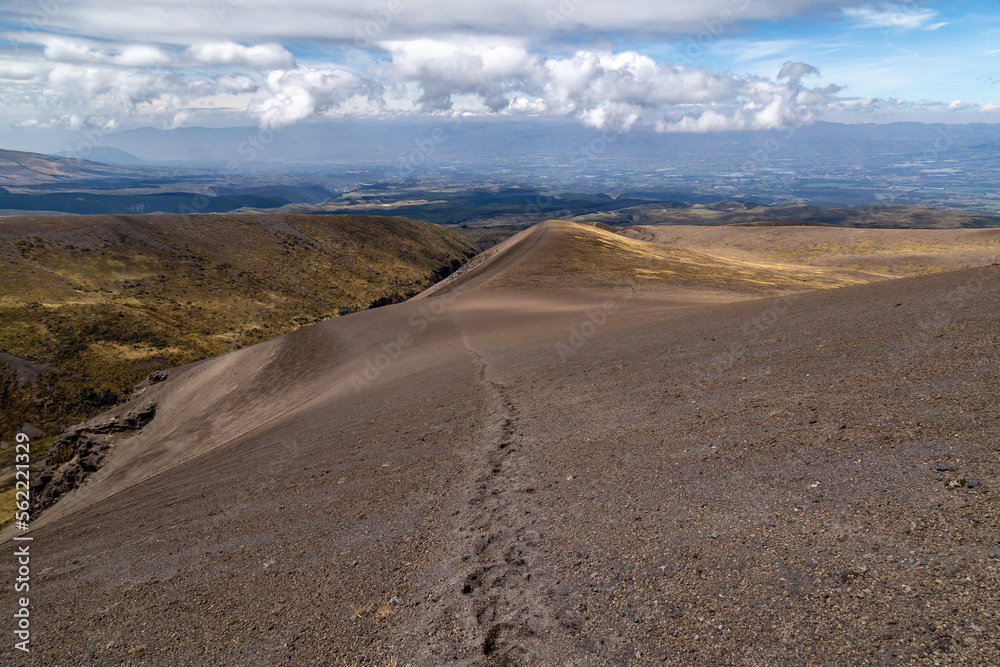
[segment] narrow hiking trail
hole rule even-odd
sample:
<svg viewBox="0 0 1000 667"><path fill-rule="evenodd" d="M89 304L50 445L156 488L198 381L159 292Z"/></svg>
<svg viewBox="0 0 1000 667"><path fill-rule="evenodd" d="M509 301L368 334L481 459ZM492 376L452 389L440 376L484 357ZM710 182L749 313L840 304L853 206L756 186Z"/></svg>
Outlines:
<svg viewBox="0 0 1000 667"><path fill-rule="evenodd" d="M441 553L439 580L430 595L433 599L407 631L423 635L421 650L414 656L413 664L433 664L451 660L461 664L533 664L552 649L553 631L559 624L557 581L554 567L546 560L552 549L547 528L552 520L535 501L535 476L528 450L533 446L532 435L525 432L515 392L499 380L489 351L478 347L463 333L461 350L475 366L476 393L481 396L486 418L468 455L469 462Z"/></svg>

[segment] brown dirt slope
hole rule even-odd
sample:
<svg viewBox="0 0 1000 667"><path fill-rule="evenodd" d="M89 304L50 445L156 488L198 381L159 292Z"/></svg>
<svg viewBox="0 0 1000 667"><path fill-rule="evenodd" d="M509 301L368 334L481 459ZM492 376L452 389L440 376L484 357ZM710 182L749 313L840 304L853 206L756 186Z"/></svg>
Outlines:
<svg viewBox="0 0 1000 667"><path fill-rule="evenodd" d="M115 446L99 473L32 523L32 650L58 664L195 665L303 665L998 664L998 418L996 361L1000 346L1000 265L757 299L703 299L721 289L713 276L693 290L691 276L587 282L638 250L571 227L548 225L535 230L440 291L422 298L323 322L273 340L178 369L144 396L158 401L157 417L138 435ZM667 250L665 266L688 266L691 255ZM30 664L9 647L0 649L4 664ZM3 586L10 592L15 574L7 564ZM566 278L573 257L587 268Z"/></svg>

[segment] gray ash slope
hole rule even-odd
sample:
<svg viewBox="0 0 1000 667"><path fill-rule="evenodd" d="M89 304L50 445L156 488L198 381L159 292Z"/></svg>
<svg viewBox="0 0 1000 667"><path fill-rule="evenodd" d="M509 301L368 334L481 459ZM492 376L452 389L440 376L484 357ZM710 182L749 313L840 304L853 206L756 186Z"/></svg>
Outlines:
<svg viewBox="0 0 1000 667"><path fill-rule="evenodd" d="M317 324L274 340L180 369L142 396L157 403L156 417L135 437L111 449L104 467L35 522L32 593L35 648L32 661L3 648L4 664L303 665L935 664L997 664L998 604L998 353L1000 349L1000 266L736 302L717 287L677 289L667 280L588 286L587 257L574 252L577 282L525 280L556 262L578 228L549 222L452 283L450 291Z"/></svg>

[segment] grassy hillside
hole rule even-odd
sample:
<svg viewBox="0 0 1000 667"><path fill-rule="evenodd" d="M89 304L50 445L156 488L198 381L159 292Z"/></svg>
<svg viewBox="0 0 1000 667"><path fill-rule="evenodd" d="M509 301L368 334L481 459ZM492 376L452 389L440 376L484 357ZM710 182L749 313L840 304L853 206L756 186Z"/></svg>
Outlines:
<svg viewBox="0 0 1000 667"><path fill-rule="evenodd" d="M442 227L405 219L363 216L236 214L199 215L75 216L0 217L0 399L0 438L7 439L26 421L51 434L127 398L136 384L157 368L187 363L277 336L305 324L402 299L419 292L454 270L477 251L471 245Z"/></svg>
<svg viewBox="0 0 1000 667"><path fill-rule="evenodd" d="M769 206L734 201L711 204L698 204L682 207L654 203L632 206L613 211L590 213L573 217L574 221L587 223L659 225L727 225L742 224L766 226L811 224L856 227L945 229L1000 227L1000 216L953 209L940 209L917 206L894 205L853 207L825 206L818 207L805 204L784 204Z"/></svg>
<svg viewBox="0 0 1000 667"><path fill-rule="evenodd" d="M795 265L804 269L821 268L865 272L873 276L900 277L989 265L1000 260L1000 229L881 229L849 228L813 225L801 226L778 225L700 226L663 225L659 226L633 226L621 231L627 236L670 247L678 247L711 254L724 259L744 262Z"/></svg>
<svg viewBox="0 0 1000 667"><path fill-rule="evenodd" d="M493 280L492 286L526 289L543 284L553 289L563 287L574 289L585 287L607 289L626 286L637 291L669 289L677 294L711 294L727 300L764 297L816 289L826 289L868 282L873 278L854 271L806 266L785 262L753 261L717 256L703 248L695 250L679 244L657 243L629 238L606 229L562 221L550 221L548 225L555 239L513 271Z"/></svg>

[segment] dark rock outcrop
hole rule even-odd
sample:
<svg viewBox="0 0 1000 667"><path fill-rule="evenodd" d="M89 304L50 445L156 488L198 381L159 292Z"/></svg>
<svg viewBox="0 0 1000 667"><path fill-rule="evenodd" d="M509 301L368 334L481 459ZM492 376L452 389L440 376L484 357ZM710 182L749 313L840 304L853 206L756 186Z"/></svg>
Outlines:
<svg viewBox="0 0 1000 667"><path fill-rule="evenodd" d="M46 456L43 467L33 479L31 487L31 510L34 515L51 506L61 497L79 486L103 465L107 450L112 446L112 434L140 430L155 418L156 402L148 401L123 414L106 413L85 423L72 426L55 441Z"/></svg>

